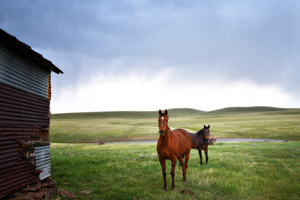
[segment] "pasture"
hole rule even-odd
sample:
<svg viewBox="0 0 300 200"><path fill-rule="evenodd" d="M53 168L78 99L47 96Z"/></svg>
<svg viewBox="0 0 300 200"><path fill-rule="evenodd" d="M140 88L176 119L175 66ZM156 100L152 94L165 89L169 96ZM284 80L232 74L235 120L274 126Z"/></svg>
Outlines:
<svg viewBox="0 0 300 200"><path fill-rule="evenodd" d="M58 114L52 115L50 132L51 148L51 162L53 177L58 183L58 188L77 193L77 199L230 199L300 199L300 140L300 113L300 109L284 109L264 107L253 107L251 108L229 108L208 112L189 109L169 109L169 125L171 129L182 128L194 133L203 128L203 124L210 125L211 134L218 138L252 137L291 140L287 142L261 142L219 143L209 146L209 160L207 165L200 166L198 152L192 148L188 167L186 184L183 184L181 167L177 165L175 169L175 190L171 192L171 162L167 159L167 192L163 192L163 177L156 150L156 144L139 143L107 143L99 146L98 142L133 140L158 140L158 112L113 112ZM92 190L93 194L85 195L78 194L84 190Z"/></svg>
<svg viewBox="0 0 300 200"><path fill-rule="evenodd" d="M203 125L210 125L211 134L218 138L228 138L243 137L262 138L279 139L300 140L300 109L285 109L265 107L252 107L248 108L228 108L209 112L205 112L197 110L187 109L169 109L169 125L171 129L182 128L192 133L196 132L203 128ZM129 140L155 140L159 138L157 121L158 117L158 111L153 112L116 112L82 113L60 114L53 114L51 120L50 139L57 143L63 143L67 142L76 143L88 143Z"/></svg>
<svg viewBox="0 0 300 200"><path fill-rule="evenodd" d="M167 192L163 192L163 177L156 150L156 144L107 144L103 145L91 144L71 144L68 148L68 144L51 143L51 158L53 178L58 182L59 189L71 191L77 195L77 199L174 199L295 199L300 199L300 141L288 142L231 143L217 144L209 147L209 162L200 167L198 152L192 148L187 173L187 179L185 184L182 183L182 169L177 165L175 169L175 190L171 192L171 177L170 173L171 167L170 161L166 161L167 165ZM92 190L92 194L84 195L78 194L84 190Z"/></svg>

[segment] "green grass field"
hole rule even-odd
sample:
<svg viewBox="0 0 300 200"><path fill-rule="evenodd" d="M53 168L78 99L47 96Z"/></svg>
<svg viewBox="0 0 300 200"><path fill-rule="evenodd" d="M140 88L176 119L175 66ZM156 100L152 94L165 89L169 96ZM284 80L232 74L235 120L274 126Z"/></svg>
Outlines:
<svg viewBox="0 0 300 200"><path fill-rule="evenodd" d="M228 138L243 137L262 138L279 139L300 140L300 109L284 109L268 107L251 107L249 108L229 108L207 112L190 109L173 109L169 110L169 125L171 129L179 128L183 128L191 132L196 132L204 127L202 125L211 125L211 133L217 138ZM50 140L61 143L69 142L74 143L88 143L129 140L149 140L158 138L158 124L157 126L158 111L153 112L110 112L88 113L53 114L51 119Z"/></svg>
<svg viewBox="0 0 300 200"><path fill-rule="evenodd" d="M168 191L163 193L163 177L156 150L156 144L138 143L107 143L103 145L94 144L97 142L129 140L141 140L158 139L157 112L110 112L88 113L58 114L52 115L50 137L53 142L51 146L51 162L53 177L58 183L58 188L77 193L77 199L231 199L300 199L300 140L300 109L284 109L265 107L254 107L250 108L229 108L208 112L189 109L169 109L169 125L171 129L178 128L183 128L195 133L205 125L211 124L211 133L217 138L228 138L241 137L264 138L293 140L289 142L267 142L219 143L209 146L209 163L200 166L198 153L195 149L191 151L186 185L182 183L182 169L177 166L175 172L175 190L171 192L171 163L167 160L167 171ZM78 194L84 190L92 190L93 194L85 195Z"/></svg>
<svg viewBox="0 0 300 200"><path fill-rule="evenodd" d="M51 158L53 178L57 181L59 189L71 191L77 195L77 199L174 199L289 199L300 199L300 142L294 141L292 142L227 143L222 144L218 143L209 147L209 162L200 167L198 154L197 150L192 150L187 171L187 182L183 185L181 168L176 165L175 174L175 190L171 191L170 161L167 161L167 173L168 191L163 193L163 180L161 168L156 151L156 144L107 144L103 145L91 144L71 144L68 148L68 144L51 143ZM84 190L92 190L92 194L84 195L78 193Z"/></svg>

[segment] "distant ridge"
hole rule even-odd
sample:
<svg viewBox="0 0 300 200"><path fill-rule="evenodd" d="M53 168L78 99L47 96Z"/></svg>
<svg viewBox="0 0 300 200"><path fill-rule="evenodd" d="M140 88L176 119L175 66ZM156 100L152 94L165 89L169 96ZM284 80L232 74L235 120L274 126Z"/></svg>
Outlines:
<svg viewBox="0 0 300 200"><path fill-rule="evenodd" d="M275 113L279 112L282 114L291 114L300 112L300 108L281 108L261 106L257 106L255 107L231 107L219 109L218 110L208 111L208 112L190 108L174 108L168 109L170 115L176 116L193 115L217 115L222 114L220 115L234 114L257 113L265 112L268 113ZM113 117L122 118L150 118L157 117L159 108L157 111L122 111L100 112L92 112L72 113L68 113L52 114L52 117L57 119L60 118L115 118ZM160 109L164 112L165 109Z"/></svg>
<svg viewBox="0 0 300 200"><path fill-rule="evenodd" d="M229 107L216 110L210 112L225 112L223 111L229 112L227 111L234 112L262 112L271 111L286 110L282 108L271 107L261 106L255 106L253 107Z"/></svg>
<svg viewBox="0 0 300 200"><path fill-rule="evenodd" d="M262 106L256 106L252 107L230 107L216 110L208 112L208 113L213 114L230 114L247 113L264 112L299 112L300 110L299 108L281 108Z"/></svg>
<svg viewBox="0 0 300 200"><path fill-rule="evenodd" d="M206 113L205 111L197 110L198 109L184 108L171 108L173 109L168 109L169 112L170 110L170 114L176 114L176 115L180 114L184 115L191 114L202 114Z"/></svg>

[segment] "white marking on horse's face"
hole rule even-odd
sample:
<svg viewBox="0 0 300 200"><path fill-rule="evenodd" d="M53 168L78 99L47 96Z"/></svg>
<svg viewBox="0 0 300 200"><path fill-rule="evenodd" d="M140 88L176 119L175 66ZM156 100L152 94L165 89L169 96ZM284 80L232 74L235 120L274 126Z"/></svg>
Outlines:
<svg viewBox="0 0 300 200"><path fill-rule="evenodd" d="M161 120L162 120L161 125L163 128L163 123L164 117L162 115Z"/></svg>

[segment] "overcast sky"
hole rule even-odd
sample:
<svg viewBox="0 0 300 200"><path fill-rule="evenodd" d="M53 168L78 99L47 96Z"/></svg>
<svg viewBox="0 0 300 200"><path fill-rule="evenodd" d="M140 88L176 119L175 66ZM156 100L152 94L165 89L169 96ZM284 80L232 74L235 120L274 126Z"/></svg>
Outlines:
<svg viewBox="0 0 300 200"><path fill-rule="evenodd" d="M207 111L228 107L241 106L266 106L295 108L300 106L300 0L244 0L187 0L183 1L159 0L104 1L98 0L81 1L71 0L54 0L50 1L34 0L12 0L10 1L0 1L0 28L13 35L49 60L65 73L58 75L52 72L52 94L51 107L52 113L103 111L152 111L168 108L192 108Z"/></svg>

